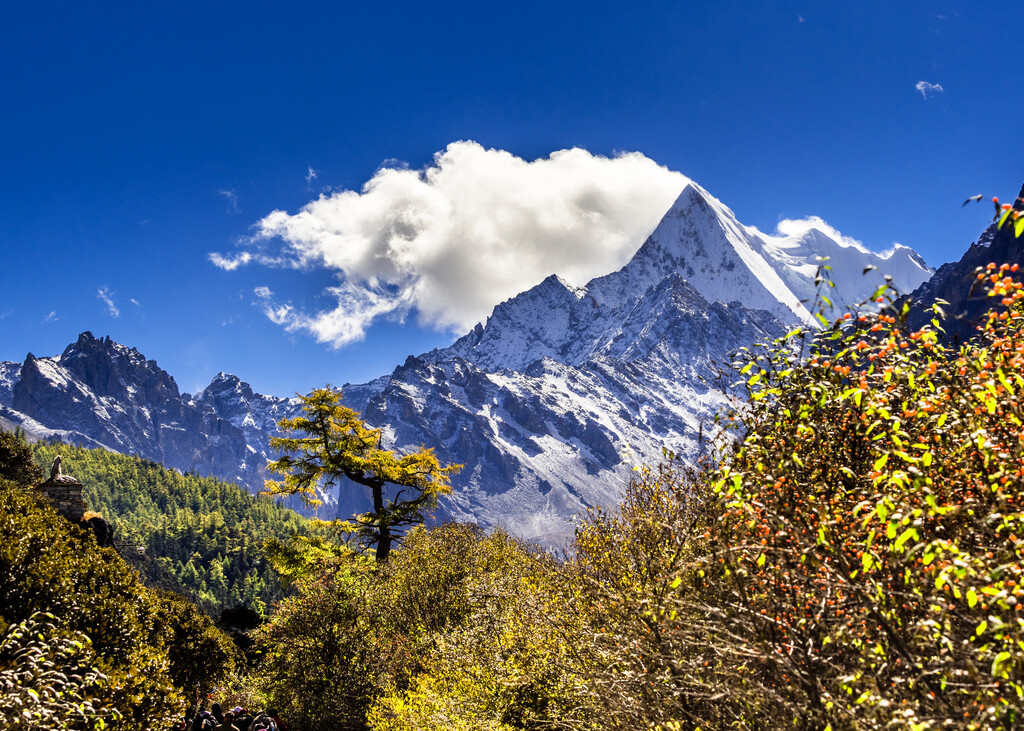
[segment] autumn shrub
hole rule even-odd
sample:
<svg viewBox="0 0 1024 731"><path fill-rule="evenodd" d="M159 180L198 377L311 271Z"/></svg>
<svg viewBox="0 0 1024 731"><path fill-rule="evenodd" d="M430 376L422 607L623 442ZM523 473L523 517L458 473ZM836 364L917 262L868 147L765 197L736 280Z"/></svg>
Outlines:
<svg viewBox="0 0 1024 731"><path fill-rule="evenodd" d="M179 696L168 673L167 653L153 616L153 601L134 573L112 549L99 548L91 534L71 524L12 483L0 479L0 588L0 626L6 634L6 668L11 671L0 706L33 690L24 686L40 662L81 668L82 672L68 679L69 693L60 706L41 702L55 727L90 728L117 723L118 728L141 729L167 725L181 710ZM93 711L82 711L86 701Z"/></svg>
<svg viewBox="0 0 1024 731"><path fill-rule="evenodd" d="M400 552L378 570L368 593L368 620L377 636L375 643L380 651L388 654L389 682L400 688L404 687L409 677L422 669L423 658L433 647L437 637L447 629L463 624L476 609L483 598L474 593L473 581L477 574L499 571L510 568L497 551L487 550L506 536L500 533L487 539L477 526L469 524L446 524L433 529L414 529Z"/></svg>
<svg viewBox="0 0 1024 731"><path fill-rule="evenodd" d="M279 604L269 620L254 632L255 648L263 656L254 671L256 692L298 727L315 731L319 729L354 729L364 727L362 720L375 689L374 656L366 625L365 597L372 568L366 560L354 556L333 561L316 574L298 578L295 583L296 593Z"/></svg>
<svg viewBox="0 0 1024 731"><path fill-rule="evenodd" d="M706 615L721 628L720 663L709 665L708 687L727 690L737 721L749 727L842 728L1011 728L1024 722L1024 620L1021 615L1024 500L1024 335L1021 286L1006 269L992 265L977 278L990 287L993 307L975 340L956 352L940 345L940 320L912 333L902 328L901 312L847 314L826 332L792 334L787 342L753 355L743 368L750 391L749 407L741 414L742 442L715 482L723 513L703 534L718 549L705 555L702 568L718 585ZM807 338L807 358L793 344Z"/></svg>
<svg viewBox="0 0 1024 731"><path fill-rule="evenodd" d="M387 579L379 584L389 598L376 606L390 606L385 626L392 642L400 639L408 648L406 658L387 677L383 692L369 710L370 727L382 731L408 731L439 728L511 730L585 726L591 715L577 677L565 671L572 660L571 643L580 641L579 622L566 608L567 578L557 561L501 531L486 533L471 525L446 525L433 530L419 530L385 568Z"/></svg>
<svg viewBox="0 0 1024 731"><path fill-rule="evenodd" d="M576 589L568 596L570 613L584 624L566 669L580 681L584 702L595 709L596 729L635 729L682 722L714 725L729 716L730 699L721 686L709 682L708 667L722 662L723 627L709 615L709 607L722 605L721 589L704 571L713 546L705 532L719 515L721 502L712 489L706 465L690 466L668 453L660 466L640 468L625 490L621 503L614 510L592 509L583 518L574 538L572 560L562 568Z"/></svg>
<svg viewBox="0 0 1024 731"><path fill-rule="evenodd" d="M540 728L553 719L574 717L574 695L561 668L568 654L562 622L541 621L563 610L565 603L549 600L559 579L553 560L502 532L486 533L472 524L448 524L436 527L413 529L399 548L380 564L356 555L328 562L318 574L296 578L297 595L283 602L267 624L257 632L257 645L265 654L254 675L262 695L297 724L310 729L347 728L401 729Z"/></svg>

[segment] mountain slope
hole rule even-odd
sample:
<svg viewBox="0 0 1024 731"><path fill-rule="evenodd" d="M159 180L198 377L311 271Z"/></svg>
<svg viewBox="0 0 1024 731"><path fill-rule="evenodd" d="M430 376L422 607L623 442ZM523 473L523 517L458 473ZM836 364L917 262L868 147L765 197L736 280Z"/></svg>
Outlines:
<svg viewBox="0 0 1024 731"><path fill-rule="evenodd" d="M140 455L174 469L233 480L251 487L261 485L265 475L266 456L249 445L244 426L236 426L228 419L221 417L209 403L180 392L172 376L134 349L84 332L58 356L38 358L30 353L18 370L4 363L10 387L0 392L0 414L10 426L21 426L31 438L55 438L84 446L106 448L116 452Z"/></svg>
<svg viewBox="0 0 1024 731"><path fill-rule="evenodd" d="M33 447L36 459L47 469L57 455L62 457L64 471L82 481L88 509L100 513L116 527L115 541L123 558L140 572L146 585L176 590L214 616L221 610L238 604L263 610L285 595L264 555L263 544L269 538L284 540L293 533L306 533L308 521L267 498L255 499L237 486L214 479L176 473L153 462L108 452L40 442Z"/></svg>
<svg viewBox="0 0 1024 731"><path fill-rule="evenodd" d="M731 398L716 375L735 349L778 336L792 323L809 321L820 257L830 257L836 288L828 293L839 308L869 296L881 275L861 276L866 265L879 266L909 291L928 276L928 270L911 250L899 247L886 255L873 254L814 221L770 236L739 223L731 211L694 183L685 187L659 226L624 267L576 289L554 276L496 307L488 319L448 347L410 358L388 375L366 384L345 386L345 401L386 433L389 445L397 449L433 447L442 461L465 464L438 516L503 526L520 535L554 545L571 531L571 517L588 506L615 503L635 464L658 459L664 447L690 458L702 449L702 436ZM23 365L0 363L0 417L45 437L47 433L143 455L172 467L234 479L254 490L262 485L270 438L279 419L295 413L298 401L259 395L237 377L221 373L197 396L179 393L173 379L135 351L85 334L57 358L28 357ZM347 485L337 495L337 514L344 516L367 509L367 498L357 486Z"/></svg>
<svg viewBox="0 0 1024 731"><path fill-rule="evenodd" d="M345 401L362 412L369 423L384 428L391 442L401 448L423 444L434 449L442 460L466 464L466 469L453 482L453 496L443 504L443 516L502 525L521 535L554 544L571 529L569 518L589 506L615 503L634 466L658 457L664 447L683 455L696 455L702 433L711 429L714 415L727 407L728 397L716 382L718 368L739 347L781 335L783 326L764 312L751 312L740 306L708 303L677 275L648 292L621 327L615 355L597 355L575 366L544 355L522 369L486 370L457 355L412 359L392 373L383 389L357 400L349 390ZM340 499L339 510L343 515L362 504Z"/></svg>
<svg viewBox="0 0 1024 731"><path fill-rule="evenodd" d="M982 233L977 242L973 243L958 262L946 264L939 268L933 277L911 293L908 299L916 304L908 320L911 329L918 329L932 318L930 307L938 301L947 302L943 307L950 317L943 325L949 338L957 342L964 342L975 335L980 319L992 304L982 288L975 287L977 269L984 268L990 263L1024 265L1024 240L1015 236L1012 226L1005 226L1000 230L994 222ZM1018 211L1024 211L1024 185L1012 207Z"/></svg>

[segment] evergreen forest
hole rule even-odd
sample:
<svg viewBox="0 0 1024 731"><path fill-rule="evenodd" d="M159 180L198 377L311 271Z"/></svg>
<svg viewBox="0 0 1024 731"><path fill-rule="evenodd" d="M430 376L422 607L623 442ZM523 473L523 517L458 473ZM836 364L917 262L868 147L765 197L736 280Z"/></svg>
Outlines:
<svg viewBox="0 0 1024 731"><path fill-rule="evenodd" d="M146 585L172 590L187 597L214 617L223 609L241 604L263 615L284 592L264 553L264 544L271 539L282 540L308 531L308 520L271 499L255 497L233 483L169 470L152 461L96 449L88 449L57 443L38 442L33 447L35 459L47 470L57 454L62 457L63 470L84 484L83 496L90 511L99 514L115 526L115 541L123 558L139 571Z"/></svg>

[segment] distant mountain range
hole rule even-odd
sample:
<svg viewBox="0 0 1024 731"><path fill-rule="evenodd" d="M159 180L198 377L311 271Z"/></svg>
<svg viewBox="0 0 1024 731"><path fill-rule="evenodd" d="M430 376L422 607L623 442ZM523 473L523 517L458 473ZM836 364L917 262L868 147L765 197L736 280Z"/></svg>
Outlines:
<svg viewBox="0 0 1024 731"><path fill-rule="evenodd" d="M779 336L793 323L811 322L820 259L827 257L835 287L827 293L837 310L867 298L887 273L901 291L913 291L932 275L919 256L904 246L881 256L833 235L826 226L807 225L793 236L771 236L740 223L729 209L697 185L689 183L652 234L623 268L576 289L554 276L496 307L489 318L450 346L410 358L390 374L365 384L344 386L345 402L385 431L389 444L400 449L424 445L434 448L442 461L465 464L437 516L503 526L524 537L555 545L572 531L571 517L591 505L614 505L635 465L657 459L664 447L689 458L699 453L701 437L730 400L717 375L736 349ZM257 394L237 376L221 373L198 395L180 393L172 377L132 348L84 333L59 356L0 363L0 425L20 426L34 438L50 437L145 456L172 468L235 480L253 490L261 488L276 422L296 412L299 401ZM335 494L332 510L344 516L366 508L365 496L352 484Z"/></svg>

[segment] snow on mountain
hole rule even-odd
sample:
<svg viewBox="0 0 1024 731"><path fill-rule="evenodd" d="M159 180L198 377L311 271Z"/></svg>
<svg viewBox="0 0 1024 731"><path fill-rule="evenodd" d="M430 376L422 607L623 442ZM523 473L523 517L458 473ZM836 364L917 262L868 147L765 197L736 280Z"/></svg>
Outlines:
<svg viewBox="0 0 1024 731"><path fill-rule="evenodd" d="M606 352L621 338L618 330L642 297L668 277L679 276L708 301L733 301L749 310L765 310L786 324L797 322L813 323L812 311L817 291L814 279L823 260L833 270L827 273L836 286L823 291L837 308L848 309L870 296L888 273L900 291L911 291L931 274L918 255L906 247L898 246L886 254L871 253L854 241L840 236L821 221L788 222L779 235L769 236L739 223L732 211L692 182L685 187L659 225L624 268L575 288L552 275L535 287L497 306L485 325L479 325L448 348L429 355L433 360L455 354L488 369L521 369L542 355L571 365ZM879 270L863 274L868 266Z"/></svg>
<svg viewBox="0 0 1024 731"><path fill-rule="evenodd" d="M277 424L281 419L295 415L299 409L301 402L298 397L282 398L254 393L250 385L234 375L220 372L202 392L196 395L195 403L207 405L214 410L217 416L231 423L245 434L247 442L251 445L268 439L271 434L275 433ZM269 445L263 452L270 454Z"/></svg>
<svg viewBox="0 0 1024 731"><path fill-rule="evenodd" d="M847 308L868 297L888 273L899 290L908 293L932 274L917 254L907 247L898 246L886 254L871 253L852 239L841 237L819 219L784 222L778 235L769 235L739 223L732 211L694 182L687 185L656 229L624 269L591 282L586 289L603 304L618 304L642 292L668 274L678 272L703 295L712 301L722 299L722 292L749 308L768 310L785 322L812 322L811 312L817 291L815 276L822 259L833 270L828 274L836 286L826 293L836 306ZM881 271L863 275L866 266L875 266Z"/></svg>
<svg viewBox="0 0 1024 731"><path fill-rule="evenodd" d="M344 400L384 433L387 446L401 450L430 446L442 461L465 464L437 516L503 526L520 535L554 546L571 533L573 516L590 505L614 505L634 465L659 459L663 447L689 458L701 451L703 438L731 398L717 377L736 349L777 337L793 322L810 322L819 259L827 256L836 287L828 293L839 308L868 297L882 275L861 276L866 265L877 266L907 292L928 277L928 270L914 252L901 246L884 255L872 253L818 221L784 222L772 236L738 222L732 211L695 184L687 184L661 223L622 269L575 288L554 275L494 308L489 318L450 346L415 357L371 383L344 386ZM196 397L180 394L172 378L134 350L85 333L57 358L27 357L24 364L0 363L0 422L150 457L172 467L234 479L254 490L262 487L277 421L296 412L300 401L257 394L237 376L221 373ZM344 517L368 509L367 497L358 486L345 485L326 508Z"/></svg>
<svg viewBox="0 0 1024 731"><path fill-rule="evenodd" d="M833 301L836 309L848 310L860 304L885 282L885 275L892 277L892 286L900 293L910 292L930 277L933 272L918 254L908 247L897 244L889 251L881 254L868 251L852 240L844 240L820 222L783 222L791 231L788 235L770 236L758 233L765 242L764 252L794 293L805 303L814 303L817 292L814 282L818 269L817 262L822 262L830 268L824 275L836 285L821 292ZM866 267L875 267L871 272L865 272Z"/></svg>
<svg viewBox="0 0 1024 731"><path fill-rule="evenodd" d="M13 389L20 376L21 364L10 361L0 361L0 406L10 406L13 396Z"/></svg>

